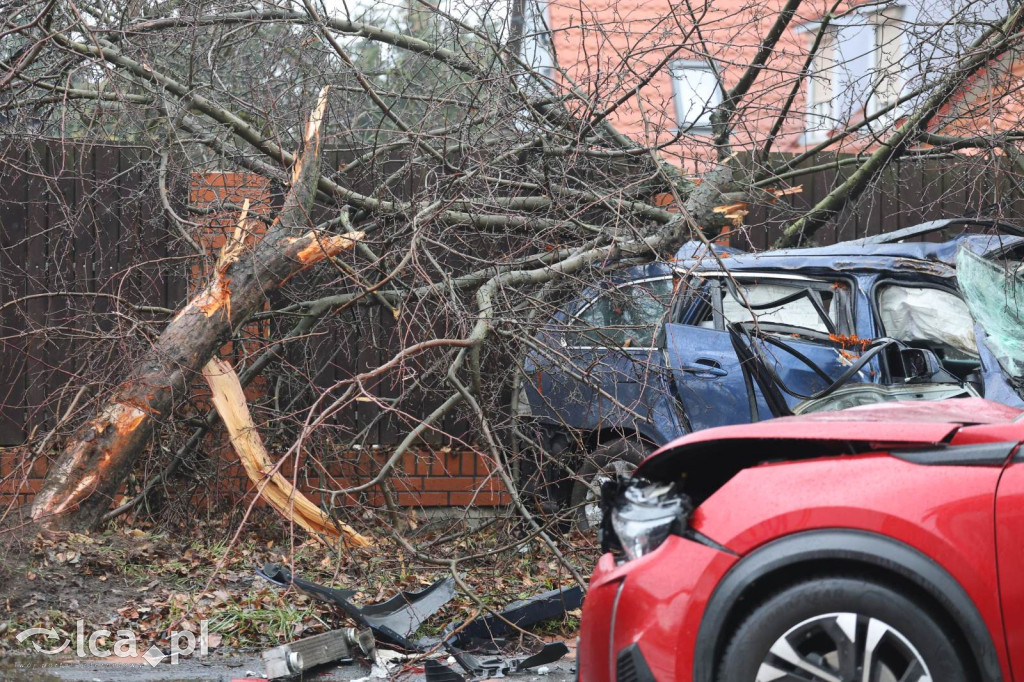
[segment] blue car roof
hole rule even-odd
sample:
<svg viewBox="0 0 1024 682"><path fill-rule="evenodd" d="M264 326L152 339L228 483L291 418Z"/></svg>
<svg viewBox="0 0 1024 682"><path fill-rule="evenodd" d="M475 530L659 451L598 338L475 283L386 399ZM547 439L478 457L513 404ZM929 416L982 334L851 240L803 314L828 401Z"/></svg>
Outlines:
<svg viewBox="0 0 1024 682"><path fill-rule="evenodd" d="M962 235L944 242L866 243L866 240L843 242L828 246L772 250L755 253L749 253L731 247L713 246L715 256L710 253L704 243L696 241L687 242L677 252L675 262L677 268L687 271L696 270L721 270L723 266L730 271L780 269L859 270L868 271L917 270L923 273L946 277L953 276L957 250L962 244L976 252L983 253L1024 243L1021 237L1002 235Z"/></svg>

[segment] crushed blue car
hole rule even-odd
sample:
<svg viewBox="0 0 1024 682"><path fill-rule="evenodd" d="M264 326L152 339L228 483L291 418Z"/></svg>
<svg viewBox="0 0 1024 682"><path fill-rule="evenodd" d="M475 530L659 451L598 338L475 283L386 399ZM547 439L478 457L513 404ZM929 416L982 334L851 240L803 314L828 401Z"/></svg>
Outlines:
<svg viewBox="0 0 1024 682"><path fill-rule="evenodd" d="M590 512L596 513L597 478L630 469L657 447L695 430L808 412L831 410L884 401L929 400L978 395L1024 408L1021 377L1002 363L965 301L957 279L957 254L966 251L990 262L1019 263L1024 257L1024 230L989 220L953 219L930 222L883 235L828 246L749 253L693 241L680 248L673 263L653 263L625 269L587 289L542 327L523 362L524 377L518 399L520 431L534 457L520 466L525 492L545 508L576 507L578 524L586 528ZM941 230L984 227L986 234L964 234L944 242L916 241Z"/></svg>

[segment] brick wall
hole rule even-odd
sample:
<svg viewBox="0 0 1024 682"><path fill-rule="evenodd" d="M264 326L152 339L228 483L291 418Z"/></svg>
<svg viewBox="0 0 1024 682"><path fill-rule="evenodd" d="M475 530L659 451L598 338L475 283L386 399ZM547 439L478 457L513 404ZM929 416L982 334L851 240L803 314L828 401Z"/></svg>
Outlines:
<svg viewBox="0 0 1024 682"><path fill-rule="evenodd" d="M510 504L509 496L489 460L475 451L421 448L405 454L389 479L389 484L399 505L405 507L494 507ZM256 488L248 478L233 451L225 441L213 448L213 460L207 469L199 474L200 481L192 500L199 508L214 509L241 503L249 498ZM18 508L30 503L45 478L47 458L33 458L24 447L0 448L0 514L9 507ZM341 461L324 467L304 459L301 466L309 471L299 477L299 488L317 504L330 505L330 494L314 492L303 484L306 475L320 476L318 487L339 490L368 482L373 476L358 453L346 453L345 458L355 461L362 460L363 465ZM384 506L384 499L377 487L335 500L337 506L363 505ZM391 453L382 448L373 454L374 474ZM114 501L119 505L128 498L123 494ZM285 465L282 469L290 478L293 470Z"/></svg>
<svg viewBox="0 0 1024 682"><path fill-rule="evenodd" d="M46 458L32 458L27 449L20 447L0 448L0 516L8 506L19 507L29 502L41 486L46 472L47 462Z"/></svg>
<svg viewBox="0 0 1024 682"><path fill-rule="evenodd" d="M489 459L474 451L443 448L421 447L404 454L389 478L389 485L399 505L405 507L461 507L470 505L486 507L509 505L509 496ZM313 501L326 507L331 505L330 494L317 492L316 488L340 490L363 484L371 480L392 452L381 447L368 456L361 452L348 452L328 464L301 457L298 487ZM211 482L194 500L201 506L214 506L246 499L255 489L229 446L223 443L212 449L216 454L211 471L203 475ZM384 505L384 499L379 489L373 488L334 499L335 506ZM290 479L294 470L286 462L281 471ZM270 458L277 459L273 451Z"/></svg>

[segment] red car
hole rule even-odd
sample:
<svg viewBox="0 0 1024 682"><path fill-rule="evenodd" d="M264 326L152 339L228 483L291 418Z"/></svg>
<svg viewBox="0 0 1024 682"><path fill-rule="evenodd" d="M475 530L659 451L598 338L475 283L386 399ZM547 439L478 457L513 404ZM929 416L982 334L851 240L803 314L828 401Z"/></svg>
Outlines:
<svg viewBox="0 0 1024 682"><path fill-rule="evenodd" d="M607 482L603 488L602 542L606 550L594 572L584 606L578 654L578 676L585 682L637 681L736 682L977 682L1024 680L1024 449L1024 412L979 398L930 402L896 403L705 430L676 440L649 457L631 478Z"/></svg>

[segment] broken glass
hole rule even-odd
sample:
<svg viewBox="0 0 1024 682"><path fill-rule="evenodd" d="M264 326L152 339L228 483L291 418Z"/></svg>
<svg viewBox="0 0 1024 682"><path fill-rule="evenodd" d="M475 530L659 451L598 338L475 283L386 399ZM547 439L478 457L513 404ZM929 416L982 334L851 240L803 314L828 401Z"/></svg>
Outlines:
<svg viewBox="0 0 1024 682"><path fill-rule="evenodd" d="M825 334L831 333L828 327L829 321L823 318L812 300L816 296L821 310L828 312L833 294L829 291L821 292L788 284L787 283L743 283L738 286L746 302L739 300L731 291L722 299L722 315L729 322L772 324L778 324L812 330ZM807 292L806 296L793 298L802 289Z"/></svg>
<svg viewBox="0 0 1024 682"><path fill-rule="evenodd" d="M1024 376L1024 271L1019 263L989 261L961 245L957 255L957 277L960 288L976 321L987 332L987 344L1003 369L1010 377L1019 380Z"/></svg>

